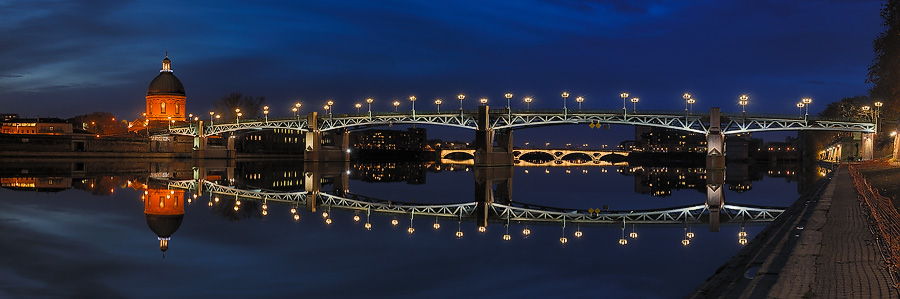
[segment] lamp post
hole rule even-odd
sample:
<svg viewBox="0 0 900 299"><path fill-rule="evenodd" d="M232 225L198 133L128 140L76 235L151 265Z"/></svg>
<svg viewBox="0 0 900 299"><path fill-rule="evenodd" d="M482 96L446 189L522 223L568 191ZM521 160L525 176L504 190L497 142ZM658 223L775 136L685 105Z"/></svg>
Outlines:
<svg viewBox="0 0 900 299"><path fill-rule="evenodd" d="M436 104L437 108L437 111L439 115L440 113L440 106L442 103L443 102L442 99L437 99L433 102Z"/></svg>
<svg viewBox="0 0 900 299"><path fill-rule="evenodd" d="M695 102L695 99L693 98L691 98L686 101L689 105L690 109L689 107L689 115L692 114L692 106Z"/></svg>
<svg viewBox="0 0 900 299"><path fill-rule="evenodd" d="M412 94L409 98L409 99L411 102L411 107L412 117L416 118L415 117L415 105L416 97L413 95Z"/></svg>
<svg viewBox="0 0 900 299"><path fill-rule="evenodd" d="M210 124L212 127L213 123L213 117L215 114L215 112L213 111L209 111L210 119Z"/></svg>
<svg viewBox="0 0 900 299"><path fill-rule="evenodd" d="M372 104L374 100L373 98L367 98L366 101L368 105L368 114L371 119L372 116L371 104Z"/></svg>
<svg viewBox="0 0 900 299"><path fill-rule="evenodd" d="M326 104L327 104L328 108L325 110L327 110L329 115L329 119L332 118L332 111L333 111L332 107L334 104L335 103L331 100L328 100Z"/></svg>
<svg viewBox="0 0 900 299"><path fill-rule="evenodd" d="M393 103L393 105L395 108L395 112L398 112L398 108L400 104L400 102L395 100Z"/></svg>
<svg viewBox="0 0 900 299"><path fill-rule="evenodd" d="M265 122L268 123L269 106L264 106L263 109L264 116L265 118Z"/></svg>
<svg viewBox="0 0 900 299"><path fill-rule="evenodd" d="M630 101L633 103L633 113L636 113L636 103L640 102L638 97L632 97Z"/></svg>
<svg viewBox="0 0 900 299"><path fill-rule="evenodd" d="M462 122L463 116L463 100L465 99L465 95L464 94L460 94L459 93L458 98L460 102L460 122Z"/></svg>
<svg viewBox="0 0 900 299"><path fill-rule="evenodd" d="M332 108L328 105L324 105L323 108L324 112L329 114L330 117L330 108Z"/></svg>
<svg viewBox="0 0 900 299"><path fill-rule="evenodd" d="M487 105L485 104L489 101L488 100L487 98L480 98L479 101L482 106Z"/></svg>
<svg viewBox="0 0 900 299"><path fill-rule="evenodd" d="M510 92L508 92L504 95L507 100L507 104L506 108L508 113L508 118L511 118L511 108L510 101L513 96L514 95Z"/></svg>
<svg viewBox="0 0 900 299"><path fill-rule="evenodd" d="M533 98L529 97L525 97L524 100L525 104L526 102L527 111L530 111L530 104L533 100Z"/></svg>
<svg viewBox="0 0 900 299"><path fill-rule="evenodd" d="M812 99L810 98L804 98L801 100L801 104L802 102L806 108L806 111L804 119L808 119L808 114L809 106L811 105Z"/></svg>
<svg viewBox="0 0 900 299"><path fill-rule="evenodd" d="M744 94L739 97L739 105L743 106L742 107L742 116L745 117L745 112L746 114L745 107L748 103L749 99L749 96L745 94Z"/></svg>
<svg viewBox="0 0 900 299"><path fill-rule="evenodd" d="M878 132L879 130L879 125L880 109L883 105L883 103L879 101L874 102L875 109L875 113L874 111L875 117L875 135L872 136L876 136Z"/></svg>
<svg viewBox="0 0 900 299"><path fill-rule="evenodd" d="M564 107L563 105L564 111L564 116L568 115L567 114L567 112L566 101L569 96L569 93L567 92L563 92L561 95L564 101L563 100Z"/></svg>
<svg viewBox="0 0 900 299"><path fill-rule="evenodd" d="M357 114L361 113L360 112L361 107L362 107L361 103L357 103L353 106L357 109Z"/></svg>
<svg viewBox="0 0 900 299"><path fill-rule="evenodd" d="M239 119L242 114L241 112L240 114L241 109L240 108L236 108L235 110L236 116L236 124L239 124Z"/></svg>
<svg viewBox="0 0 900 299"><path fill-rule="evenodd" d="M296 102L292 110L294 112L298 122L299 124L300 118L300 109L302 105L300 102Z"/></svg>
<svg viewBox="0 0 900 299"><path fill-rule="evenodd" d="M803 116L803 107L806 105L802 102L800 102L795 105L799 108L799 112L801 116L802 118Z"/></svg>
<svg viewBox="0 0 900 299"><path fill-rule="evenodd" d="M580 96L576 98L576 102L578 103L578 109L580 113L582 105L582 104L584 100L584 99L585 98Z"/></svg>
<svg viewBox="0 0 900 299"><path fill-rule="evenodd" d="M685 101L685 108L686 116L688 116L690 114L688 106L688 102L692 99L692 95L689 93L685 93L683 94L683 98Z"/></svg>

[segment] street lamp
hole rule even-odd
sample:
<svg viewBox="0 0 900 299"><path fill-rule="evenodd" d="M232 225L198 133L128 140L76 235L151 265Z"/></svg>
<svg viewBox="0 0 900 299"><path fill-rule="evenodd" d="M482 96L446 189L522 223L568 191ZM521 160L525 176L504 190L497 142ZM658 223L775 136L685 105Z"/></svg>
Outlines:
<svg viewBox="0 0 900 299"><path fill-rule="evenodd" d="M689 93L685 93L683 94L683 98L685 101L685 107L686 115L689 115L690 111L689 113L688 102L692 99L692 95Z"/></svg>
<svg viewBox="0 0 900 299"><path fill-rule="evenodd" d="M511 118L511 109L510 100L513 96L513 94L509 92L508 92L504 95L507 100L507 106L506 106L508 114L508 118Z"/></svg>
<svg viewBox="0 0 900 299"><path fill-rule="evenodd" d="M299 112L302 105L300 102L296 102L294 106L294 109L292 109L297 115L298 119L299 117Z"/></svg>
<svg viewBox="0 0 900 299"><path fill-rule="evenodd" d="M689 104L690 109L689 109L688 113L691 114L692 114L692 106L695 102L695 99L693 98L691 98L687 100L686 103Z"/></svg>
<svg viewBox="0 0 900 299"><path fill-rule="evenodd" d="M799 108L799 112L802 117L803 115L803 107L805 107L805 104L802 102L800 102L795 105Z"/></svg>
<svg viewBox="0 0 900 299"><path fill-rule="evenodd" d="M213 117L215 113L214 111L209 111L210 119L210 125L213 125Z"/></svg>
<svg viewBox="0 0 900 299"><path fill-rule="evenodd" d="M739 105L743 106L742 107L742 114L745 114L745 107L748 103L749 99L749 96L745 94L744 94L739 97Z"/></svg>
<svg viewBox="0 0 900 299"><path fill-rule="evenodd" d="M633 104L633 113L636 113L636 103L640 102L638 97L634 97L630 100Z"/></svg>
<svg viewBox="0 0 900 299"><path fill-rule="evenodd" d="M581 110L581 104L583 103L584 99L585 98L580 96L576 98L576 101L578 104L579 113Z"/></svg>
<svg viewBox="0 0 900 299"><path fill-rule="evenodd" d="M400 102L395 100L393 103L393 104L395 108L395 112L398 112L398 108L400 104Z"/></svg>
<svg viewBox="0 0 900 299"><path fill-rule="evenodd" d="M877 134L879 127L878 128L879 123L880 109L883 105L883 103L879 101L876 101L874 104L876 108L875 109L875 133Z"/></svg>
<svg viewBox="0 0 900 299"><path fill-rule="evenodd" d="M265 106L263 107L263 111L265 118L265 122L268 123L269 106Z"/></svg>
<svg viewBox="0 0 900 299"><path fill-rule="evenodd" d="M366 101L368 105L368 112L370 119L372 116L371 105L373 102L374 101L373 98L367 98Z"/></svg>
<svg viewBox="0 0 900 299"><path fill-rule="evenodd" d="M806 112L805 117L808 118L808 113L809 107L812 101L812 99L810 98L803 98L801 101L804 105L806 108ZM876 107L878 104L879 103L876 103Z"/></svg>
<svg viewBox="0 0 900 299"><path fill-rule="evenodd" d="M564 116L568 114L567 113L566 101L569 96L569 93L567 92L563 92L561 95L564 101Z"/></svg>
<svg viewBox="0 0 900 299"><path fill-rule="evenodd" d="M241 109L237 108L235 109L236 117L236 123L239 124L239 118L242 114L240 113Z"/></svg>
<svg viewBox="0 0 900 299"><path fill-rule="evenodd" d="M335 103L331 100L328 100L326 104L327 104L328 108L325 110L327 110L329 114L329 118L333 117L332 116L332 107L334 104Z"/></svg>
<svg viewBox="0 0 900 299"><path fill-rule="evenodd" d="M463 115L463 100L465 99L465 95L464 94L460 94L459 93L458 98L460 102L460 121L462 121Z"/></svg>
<svg viewBox="0 0 900 299"><path fill-rule="evenodd" d="M530 97L526 97L525 99L524 97L524 102L525 102L527 106L526 106L528 111L530 111L530 104L533 100L534 99Z"/></svg>
<svg viewBox="0 0 900 299"><path fill-rule="evenodd" d="M479 99L479 101L482 106L485 105L487 105L485 104L489 101L488 100L487 98L483 98Z"/></svg>
<svg viewBox="0 0 900 299"><path fill-rule="evenodd" d="M411 102L411 106L412 116L415 117L415 108L414 103L415 105L416 97L413 95L412 94L409 98L409 99Z"/></svg>
<svg viewBox="0 0 900 299"><path fill-rule="evenodd" d="M292 109L291 109L298 121L299 123L299 119L298 108L296 107L292 107Z"/></svg>
<svg viewBox="0 0 900 299"><path fill-rule="evenodd" d="M626 102L629 96L630 95L626 92L622 92L621 94L620 92L620 96L623 100L623 114L627 114Z"/></svg>
<svg viewBox="0 0 900 299"><path fill-rule="evenodd" d="M442 103L443 102L442 99L437 99L433 102L437 105L437 112L440 113L440 106Z"/></svg>
<svg viewBox="0 0 900 299"><path fill-rule="evenodd" d="M361 105L362 107L361 103L357 103L354 105L357 110L357 114L359 114L360 113Z"/></svg>

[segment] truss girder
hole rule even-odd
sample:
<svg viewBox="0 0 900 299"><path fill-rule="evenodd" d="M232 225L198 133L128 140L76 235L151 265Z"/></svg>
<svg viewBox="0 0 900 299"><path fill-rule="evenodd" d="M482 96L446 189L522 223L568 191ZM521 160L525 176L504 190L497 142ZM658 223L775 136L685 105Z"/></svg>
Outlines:
<svg viewBox="0 0 900 299"><path fill-rule="evenodd" d="M455 127L467 129L477 129L475 119L470 115L461 116L457 114L446 113L448 114L401 115L378 115L370 117L366 116L352 117L338 117L334 118L322 117L318 129L323 132L333 130L357 127L388 125L399 124L412 124L435 125Z"/></svg>
<svg viewBox="0 0 900 299"><path fill-rule="evenodd" d="M491 125L494 130L514 129L530 127L563 124L587 124L591 123L602 124L614 124L637 125L660 127L697 133L706 134L707 130L706 126L701 117L695 116L684 117L686 116L654 114L637 114L627 115L612 113L575 113L565 115L561 114L514 114L508 115L498 114L496 119L493 120Z"/></svg>
<svg viewBox="0 0 900 299"><path fill-rule="evenodd" d="M778 131L817 130L863 132L869 133L874 132L875 127L874 123L863 123L845 122L793 119L766 118L731 118L722 130L724 134L731 134L746 133L764 131Z"/></svg>

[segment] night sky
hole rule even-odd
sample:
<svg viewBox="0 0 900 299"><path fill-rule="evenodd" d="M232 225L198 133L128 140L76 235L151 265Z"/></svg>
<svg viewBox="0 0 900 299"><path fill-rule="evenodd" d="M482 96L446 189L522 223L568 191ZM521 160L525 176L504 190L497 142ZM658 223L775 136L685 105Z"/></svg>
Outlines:
<svg viewBox="0 0 900 299"><path fill-rule="evenodd" d="M466 108L475 108L477 98L488 97L493 107L503 106L505 91L515 93L513 108L525 108L521 100L526 95L536 98L531 108L562 108L561 91L586 98L584 108L605 109L621 108L620 92L626 91L641 99L638 108L684 110L683 92L691 92L697 100L695 112L717 106L728 112L740 111L736 98L744 92L751 96L748 112L797 113L796 102L803 97L814 98L810 113L818 113L827 103L866 92L865 75L873 57L871 42L881 30L879 13L881 1L309 1L190 1L6 1L0 2L0 55L4 57L0 72L0 113L18 113L25 117L67 117L99 111L111 112L120 118L133 119L140 117L148 84L157 74L166 51L187 92L187 112L206 114L214 100L230 92L266 97L275 117L290 115L290 105L298 100L304 103L303 112L334 99L336 113L356 112L352 105L367 97L375 97L374 110L391 111L390 102L415 94L419 99L417 110L432 110L435 97L447 100L443 108L459 109L455 94L467 93ZM408 100L399 109L410 109Z"/></svg>

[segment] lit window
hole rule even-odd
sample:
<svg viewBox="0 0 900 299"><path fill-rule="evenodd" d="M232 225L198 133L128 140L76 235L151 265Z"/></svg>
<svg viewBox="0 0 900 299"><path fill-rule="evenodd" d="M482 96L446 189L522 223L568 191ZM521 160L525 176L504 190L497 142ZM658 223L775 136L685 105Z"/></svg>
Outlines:
<svg viewBox="0 0 900 299"><path fill-rule="evenodd" d="M166 112L166 105L163 101L163 103L160 103L160 112L161 114L165 114Z"/></svg>

